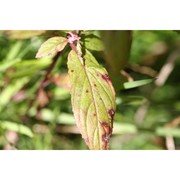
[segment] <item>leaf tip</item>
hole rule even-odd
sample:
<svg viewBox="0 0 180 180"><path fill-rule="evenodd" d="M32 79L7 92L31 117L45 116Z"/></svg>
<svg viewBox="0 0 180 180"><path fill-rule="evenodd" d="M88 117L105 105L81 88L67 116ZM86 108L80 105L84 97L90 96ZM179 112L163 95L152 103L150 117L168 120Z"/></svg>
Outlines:
<svg viewBox="0 0 180 180"><path fill-rule="evenodd" d="M104 132L102 136L101 137L102 142L104 142L104 148L102 149L108 150L110 137L112 133L112 128L110 123L110 126L107 122L103 121L99 121L99 122L103 128L104 130Z"/></svg>

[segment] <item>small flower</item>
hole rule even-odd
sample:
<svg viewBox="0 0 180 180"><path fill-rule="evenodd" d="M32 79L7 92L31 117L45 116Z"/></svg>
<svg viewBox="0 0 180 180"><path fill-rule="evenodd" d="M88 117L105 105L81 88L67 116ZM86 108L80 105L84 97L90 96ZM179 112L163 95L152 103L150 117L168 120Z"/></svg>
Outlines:
<svg viewBox="0 0 180 180"><path fill-rule="evenodd" d="M66 37L69 38L67 40L69 44L73 44L75 40L76 41L79 41L80 40L80 36L79 38L77 34L73 34L72 32L67 33L70 35Z"/></svg>

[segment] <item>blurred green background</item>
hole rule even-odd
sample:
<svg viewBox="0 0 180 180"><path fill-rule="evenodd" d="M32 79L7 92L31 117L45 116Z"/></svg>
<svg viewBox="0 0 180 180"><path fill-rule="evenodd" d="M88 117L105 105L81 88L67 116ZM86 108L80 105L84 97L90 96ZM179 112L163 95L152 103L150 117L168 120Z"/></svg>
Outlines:
<svg viewBox="0 0 180 180"><path fill-rule="evenodd" d="M68 150L73 149L84 150L88 149L80 135L76 127L72 112L69 89L70 84L67 75L67 55L70 49L68 46L60 57L51 74L51 76L44 90L37 95L37 91L52 60L51 58L35 59L35 56L41 44L50 37L57 35L65 35L66 31L29 32L14 33L12 31L0 31L0 149L21 149L25 150L32 149L53 149ZM116 92L116 96L117 110L115 116L113 133L110 140L109 149L114 150L147 150L170 149L180 149L180 75L179 71L180 67L180 35L178 31L165 31L156 30L152 31L132 31L132 42L128 64L124 69L126 81L136 80L153 79L153 82L143 86L127 89L121 89ZM101 52L93 52L99 62L105 66L106 65ZM98 36L99 31L88 31Z"/></svg>

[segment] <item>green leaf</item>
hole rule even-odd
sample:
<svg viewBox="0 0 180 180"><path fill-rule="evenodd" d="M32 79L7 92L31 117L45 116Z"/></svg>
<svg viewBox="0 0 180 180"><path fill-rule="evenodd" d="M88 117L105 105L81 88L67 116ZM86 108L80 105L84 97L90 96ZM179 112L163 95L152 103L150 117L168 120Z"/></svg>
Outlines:
<svg viewBox="0 0 180 180"><path fill-rule="evenodd" d="M110 66L110 70L116 75L118 75L123 68L127 65L130 52L131 44L132 40L131 39L131 31L123 30L106 30L101 32L102 39L105 47L105 59L109 65Z"/></svg>
<svg viewBox="0 0 180 180"><path fill-rule="evenodd" d="M144 79L146 80L141 80L128 82L124 83L124 88L127 89L133 88L145 85L150 83L153 82L153 79Z"/></svg>
<svg viewBox="0 0 180 180"><path fill-rule="evenodd" d="M43 34L45 31L46 30L7 30L6 32L5 30L5 34L10 38L15 39L28 39L33 37L36 36Z"/></svg>
<svg viewBox="0 0 180 180"><path fill-rule="evenodd" d="M77 55L73 49L68 56L68 71L72 87L71 90L71 99L74 116L78 127L86 143L90 149L97 149L95 150L104 149L108 149L108 145L110 136L112 132L113 124L113 120L116 107L115 100L115 94L114 89L110 80L107 72L104 68L100 66L96 60L89 51L86 50L84 56Z"/></svg>
<svg viewBox="0 0 180 180"><path fill-rule="evenodd" d="M38 69L39 67L39 69L49 66L52 61L52 59L50 58L44 58L38 61L35 59L31 59L25 60L25 59L22 61L15 64L15 68L17 68L26 69L26 68L30 67L34 66L33 67Z"/></svg>
<svg viewBox="0 0 180 180"><path fill-rule="evenodd" d="M36 59L29 60L25 60L18 62L12 66L15 67L16 71L13 73L8 75L8 77L16 79L14 78L21 78L27 76L31 76L40 75L41 71L40 70L47 67L52 61L52 59L48 58L44 58L37 61ZM28 72L27 70L28 68Z"/></svg>
<svg viewBox="0 0 180 180"><path fill-rule="evenodd" d="M11 99L13 96L14 95L29 81L29 78L22 78L18 80L13 83L9 84L0 94L0 113L2 109L2 107L3 107L8 104Z"/></svg>
<svg viewBox="0 0 180 180"><path fill-rule="evenodd" d="M4 72L5 71L9 68L15 64L20 61L20 59L16 59L12 61L6 61L0 62L0 72Z"/></svg>
<svg viewBox="0 0 180 180"><path fill-rule="evenodd" d="M63 88L55 88L54 91L54 98L60 100L64 100L69 98L70 96L70 95L69 91Z"/></svg>
<svg viewBox="0 0 180 180"><path fill-rule="evenodd" d="M67 39L63 37L59 37L61 36L57 37L53 37L49 39L43 43L38 51L37 55L36 53L36 58L41 58L47 56L53 56L58 52L62 51L65 47L67 44Z"/></svg>
<svg viewBox="0 0 180 180"><path fill-rule="evenodd" d="M74 125L74 119L73 115L66 113L61 113L59 117L57 119L60 124L63 124Z"/></svg>
<svg viewBox="0 0 180 180"><path fill-rule="evenodd" d="M118 123L114 123L114 134L122 134L133 133L137 133L138 131L137 127L135 125L128 123L120 123L122 124Z"/></svg>
<svg viewBox="0 0 180 180"><path fill-rule="evenodd" d="M85 38L85 47L90 50L99 51L103 51L104 49L104 47L102 42L99 38L92 36L94 37L89 37Z"/></svg>
<svg viewBox="0 0 180 180"><path fill-rule="evenodd" d="M16 57L19 58L18 54L21 52L24 44L23 41L18 41L14 44L13 44L9 50L9 52L7 54L5 59L9 61L14 60Z"/></svg>
<svg viewBox="0 0 180 180"><path fill-rule="evenodd" d="M45 108L41 110L41 117L43 121L51 122L52 121L56 121L56 123L60 124L71 125L75 125L75 123L73 115L66 113L60 113L60 115L56 116L54 111L53 111L49 109ZM35 115L34 113L33 115Z"/></svg>
<svg viewBox="0 0 180 180"><path fill-rule="evenodd" d="M126 104L130 105L139 106L145 103L147 100L146 98L142 96L132 95L125 95L127 96L122 96L121 99L121 103L125 104L128 105Z"/></svg>
<svg viewBox="0 0 180 180"><path fill-rule="evenodd" d="M26 135L32 138L33 136L33 134L31 130L26 126L20 124L14 123L16 122L4 121L0 121L0 126L2 129L11 130L19 133L22 134Z"/></svg>
<svg viewBox="0 0 180 180"><path fill-rule="evenodd" d="M159 127L156 129L156 133L157 135L166 137L167 136L171 136L175 137L180 138L180 129L178 128L164 127Z"/></svg>

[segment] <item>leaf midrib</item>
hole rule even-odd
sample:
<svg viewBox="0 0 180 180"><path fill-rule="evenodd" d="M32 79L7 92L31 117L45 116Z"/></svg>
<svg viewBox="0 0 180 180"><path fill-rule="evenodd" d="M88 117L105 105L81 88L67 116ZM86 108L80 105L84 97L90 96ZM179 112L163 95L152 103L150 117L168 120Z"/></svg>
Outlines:
<svg viewBox="0 0 180 180"><path fill-rule="evenodd" d="M99 129L100 128L99 125L99 120L98 122L99 117L97 109L97 105L95 100L93 88L91 87L93 87L89 78L86 68L86 66L81 67L84 68L85 73L87 77L88 82L89 82L91 93L95 108L96 113L97 117L96 115L98 130L97 128L98 132L98 143L99 141L98 145L99 143L99 149L101 146L101 142L99 138L100 138Z"/></svg>

